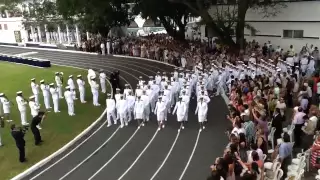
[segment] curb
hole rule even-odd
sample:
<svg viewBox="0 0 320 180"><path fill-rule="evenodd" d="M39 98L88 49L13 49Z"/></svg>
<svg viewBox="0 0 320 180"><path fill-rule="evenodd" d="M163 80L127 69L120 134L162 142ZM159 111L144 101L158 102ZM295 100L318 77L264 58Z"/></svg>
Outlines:
<svg viewBox="0 0 320 180"><path fill-rule="evenodd" d="M107 109L105 109L102 114L98 117L99 118L92 123L92 124L79 134L73 139L61 148L44 159L43 159L23 172L12 178L11 180L18 180L22 179L26 177L49 162L50 161L62 153L73 145L91 130L100 122L107 112ZM55 65L58 66L67 67L84 70L88 70L87 69L69 66L59 65ZM112 89L112 85L108 79L107 80L108 84L109 83L111 89ZM111 91L111 94L113 98L113 91Z"/></svg>
<svg viewBox="0 0 320 180"><path fill-rule="evenodd" d="M137 59L153 62L157 62L158 63L167 65L173 67L177 67L177 66L167 63L160 61L150 59L146 58L136 57L121 55L111 55L114 57L119 57L131 59Z"/></svg>
<svg viewBox="0 0 320 180"><path fill-rule="evenodd" d="M79 54L95 55L98 55L98 53L85 52L81 51L71 50L53 49L49 48L44 48L28 47L22 47L16 46L4 45L0 45L0 47L5 47L16 48L23 49L38 50L49 51L64 52Z"/></svg>

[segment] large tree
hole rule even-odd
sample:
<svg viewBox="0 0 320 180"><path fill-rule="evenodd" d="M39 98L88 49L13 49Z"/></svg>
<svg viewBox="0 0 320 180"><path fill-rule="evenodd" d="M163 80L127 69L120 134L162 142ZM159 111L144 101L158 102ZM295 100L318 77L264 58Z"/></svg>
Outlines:
<svg viewBox="0 0 320 180"><path fill-rule="evenodd" d="M285 7L285 5L276 1L270 0L227 0L229 5L221 5L222 0L170 0L173 2L187 6L191 11L201 17L204 24L206 24L207 28L213 31L215 35L219 37L221 40L223 42L234 49L239 50L244 48L244 30L248 25L245 21L247 11L251 8L262 13L266 16L273 16L277 14L281 8ZM233 30L235 30L236 41L233 40Z"/></svg>
<svg viewBox="0 0 320 180"><path fill-rule="evenodd" d="M137 15L137 14L141 14L142 18L148 19L149 18L154 21L160 21L161 23L164 27L169 35L176 39L181 40L185 40L185 30L187 23L187 19L189 16L191 11L189 9L186 5L182 4L173 3L168 0L135 0L135 4L133 8L133 13Z"/></svg>
<svg viewBox="0 0 320 180"><path fill-rule="evenodd" d="M85 29L93 33L100 33L104 37L106 37L112 27L119 27L125 25L129 23L129 18L127 0L56 0L58 12L66 20L72 20L76 23L80 24Z"/></svg>

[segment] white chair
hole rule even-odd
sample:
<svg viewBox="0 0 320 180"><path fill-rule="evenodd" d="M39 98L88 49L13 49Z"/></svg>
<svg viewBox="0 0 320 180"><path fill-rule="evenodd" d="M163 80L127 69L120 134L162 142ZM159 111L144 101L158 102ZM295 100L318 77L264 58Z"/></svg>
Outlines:
<svg viewBox="0 0 320 180"><path fill-rule="evenodd" d="M302 169L304 173L304 168L306 167L306 163L304 161L298 168L298 169L293 168L292 165L289 165L288 167L288 171L287 176L290 177L288 176L293 176L298 177L302 171ZM303 176L303 175L304 174L300 175Z"/></svg>
<svg viewBox="0 0 320 180"><path fill-rule="evenodd" d="M266 172L265 173L265 177L269 179L274 179L275 175L276 176L275 172L277 172L277 170L281 168L281 163L276 160L276 161L272 163L273 162L268 162L264 163L264 168Z"/></svg>
<svg viewBox="0 0 320 180"><path fill-rule="evenodd" d="M263 154L263 161L264 163L267 157L267 155L265 154Z"/></svg>
<svg viewBox="0 0 320 180"><path fill-rule="evenodd" d="M268 131L271 132L272 125L272 121L270 122L268 122Z"/></svg>
<svg viewBox="0 0 320 180"><path fill-rule="evenodd" d="M272 149L274 149L274 134L276 130L276 128L274 127L272 127L269 135L268 136L268 141L270 141L272 146Z"/></svg>
<svg viewBox="0 0 320 180"><path fill-rule="evenodd" d="M273 179L274 180L280 180L282 178L283 174L283 170L279 169L278 169L275 174L276 174Z"/></svg>

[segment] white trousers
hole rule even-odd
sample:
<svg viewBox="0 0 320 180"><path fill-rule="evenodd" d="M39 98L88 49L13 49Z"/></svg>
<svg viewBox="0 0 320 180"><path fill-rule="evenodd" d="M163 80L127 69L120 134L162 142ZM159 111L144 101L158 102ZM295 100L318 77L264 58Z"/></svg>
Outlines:
<svg viewBox="0 0 320 180"><path fill-rule="evenodd" d="M111 121L113 120L115 125L117 121L116 119L116 115L114 110L109 112L108 110L107 115L107 120L109 125L113 124L112 123Z"/></svg>
<svg viewBox="0 0 320 180"><path fill-rule="evenodd" d="M106 82L105 81L101 81L100 83L101 85L101 89L102 93L106 93Z"/></svg>
<svg viewBox="0 0 320 180"><path fill-rule="evenodd" d="M25 125L27 125L27 114L25 110L24 111L20 111L21 120L21 124L24 126Z"/></svg>
<svg viewBox="0 0 320 180"><path fill-rule="evenodd" d="M126 123L127 125L127 114L125 113L119 113L121 126L125 125Z"/></svg>
<svg viewBox="0 0 320 180"><path fill-rule="evenodd" d="M59 94L59 98L63 98L62 87L63 86L57 86L58 92Z"/></svg>
<svg viewBox="0 0 320 180"><path fill-rule="evenodd" d="M96 106L100 103L98 101L99 95L99 93L97 92L92 92L93 96L93 105Z"/></svg>
<svg viewBox="0 0 320 180"><path fill-rule="evenodd" d="M84 88L80 88L79 90L80 96L80 100L83 104L85 101L85 89Z"/></svg>
<svg viewBox="0 0 320 180"><path fill-rule="evenodd" d="M224 91L223 85L218 85L217 88L216 96L217 95L225 94L225 89Z"/></svg>
<svg viewBox="0 0 320 180"><path fill-rule="evenodd" d="M50 103L50 97L48 96L44 96L44 100L45 108L47 109L51 108Z"/></svg>
<svg viewBox="0 0 320 180"><path fill-rule="evenodd" d="M59 98L55 98L55 100L53 97L53 100L54 112L58 112L59 110Z"/></svg>
<svg viewBox="0 0 320 180"><path fill-rule="evenodd" d="M67 103L68 109L68 114L71 115L69 116L74 115L74 103Z"/></svg>
<svg viewBox="0 0 320 180"><path fill-rule="evenodd" d="M73 99L76 100L77 99L76 95L77 97L76 90L74 89L71 90L73 94Z"/></svg>
<svg viewBox="0 0 320 180"><path fill-rule="evenodd" d="M35 98L35 103L40 104L39 101L39 94L34 94Z"/></svg>

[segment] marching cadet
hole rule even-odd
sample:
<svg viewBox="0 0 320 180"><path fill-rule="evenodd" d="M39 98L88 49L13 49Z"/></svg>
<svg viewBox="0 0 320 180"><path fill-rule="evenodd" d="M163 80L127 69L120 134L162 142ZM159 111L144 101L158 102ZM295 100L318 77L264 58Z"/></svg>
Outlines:
<svg viewBox="0 0 320 180"><path fill-rule="evenodd" d="M8 99L4 93L0 93L0 100L2 105L4 117L7 122L11 122L14 120L11 120L10 113L10 109L11 105L12 105L14 104L10 101Z"/></svg>
<svg viewBox="0 0 320 180"><path fill-rule="evenodd" d="M216 83L217 87L216 96L218 96L222 94L224 94L224 90L223 86L224 88L224 82L225 84L223 76L221 69L219 72L218 79L218 81Z"/></svg>
<svg viewBox="0 0 320 180"><path fill-rule="evenodd" d="M173 73L173 78L178 79L179 73L178 72L178 68L175 68L175 69Z"/></svg>
<svg viewBox="0 0 320 180"><path fill-rule="evenodd" d="M137 122L138 124L138 128L140 127L140 123L143 127L144 125L144 120L143 122L144 115L145 105L143 101L140 96L138 96L136 102L135 100L134 109L134 118Z"/></svg>
<svg viewBox="0 0 320 180"><path fill-rule="evenodd" d="M100 80L101 91L102 93L106 93L106 79L107 77L104 71L102 70L100 70L99 78Z"/></svg>
<svg viewBox="0 0 320 180"><path fill-rule="evenodd" d="M118 88L116 88L116 92L115 97L116 106L117 108L119 101L120 103L121 96L120 89ZM120 118L118 108L117 110L117 120Z"/></svg>
<svg viewBox="0 0 320 180"><path fill-rule="evenodd" d="M156 77L155 75L155 80L157 85L160 85L160 83L162 79L162 78L159 71L158 70Z"/></svg>
<svg viewBox="0 0 320 180"><path fill-rule="evenodd" d="M54 85L54 83L50 83L52 84L49 84L50 88L50 90L49 88L52 97L53 103L54 108L53 108L55 113L59 113L60 112L59 109L59 91Z"/></svg>
<svg viewBox="0 0 320 180"><path fill-rule="evenodd" d="M149 102L151 107L151 111L153 112L153 110L155 107L154 100L155 102L154 97L153 90L152 90L150 85L148 85L147 88L146 93L149 98Z"/></svg>
<svg viewBox="0 0 320 180"><path fill-rule="evenodd" d="M152 86L154 83L153 76L149 76L149 78L148 85Z"/></svg>
<svg viewBox="0 0 320 180"><path fill-rule="evenodd" d="M40 81L41 85L40 83L40 88L41 88L44 99L44 104L47 111L50 112L49 109L51 109L50 102L49 88L48 85L46 85L44 80L42 80Z"/></svg>
<svg viewBox="0 0 320 180"><path fill-rule="evenodd" d="M59 98L62 99L63 99L63 95L62 90L63 82L61 73L57 72L55 74L55 80L59 95Z"/></svg>
<svg viewBox="0 0 320 180"><path fill-rule="evenodd" d="M121 126L119 127L123 128L125 124L126 127L128 125L127 118L127 101L125 100L123 95L121 95L119 103L117 105L117 112L119 112L119 115Z"/></svg>
<svg viewBox="0 0 320 180"><path fill-rule="evenodd" d="M138 84L137 83L137 87L135 91L135 95L136 97L140 96L141 98L142 94L142 90L143 91L140 85Z"/></svg>
<svg viewBox="0 0 320 180"><path fill-rule="evenodd" d="M143 78L141 77L143 76L139 76L138 86L139 84L139 86L143 86L144 82Z"/></svg>
<svg viewBox="0 0 320 180"><path fill-rule="evenodd" d="M181 124L181 128L184 129L184 122L186 111L187 110L186 105L182 100L182 96L179 96L179 100L177 101L174 109L172 114L174 115L176 111L177 113L177 121Z"/></svg>
<svg viewBox="0 0 320 180"><path fill-rule="evenodd" d="M143 121L144 123L149 121L150 117L150 103L148 95L147 95L145 90L143 90L143 95L142 93L141 100L143 101L144 105L143 117Z"/></svg>
<svg viewBox="0 0 320 180"><path fill-rule="evenodd" d="M72 93L69 86L67 86L66 89L65 93L64 91L64 96L67 103L68 109L68 114L69 116L73 116L75 115L74 110L74 96L73 91Z"/></svg>
<svg viewBox="0 0 320 180"><path fill-rule="evenodd" d="M35 102L39 104L39 86L40 85L36 84L36 80L37 79L33 78L31 80L31 86L32 92L35 98Z"/></svg>
<svg viewBox="0 0 320 180"><path fill-rule="evenodd" d="M81 104L82 103L86 103L85 98L85 81L83 80L81 75L79 75L78 74L77 79L76 83L77 81L80 97Z"/></svg>
<svg viewBox="0 0 320 180"><path fill-rule="evenodd" d="M125 84L125 88L123 93L125 97L128 96L131 91L130 86L129 84Z"/></svg>
<svg viewBox="0 0 320 180"><path fill-rule="evenodd" d="M166 97L163 97L163 101L164 99L167 105L167 109L170 114L171 112L171 92L168 88L168 85L166 85L164 86L163 95Z"/></svg>
<svg viewBox="0 0 320 180"><path fill-rule="evenodd" d="M73 75L70 75L68 80L67 83L67 84L70 88L70 90L73 94L74 100L77 100L76 93L75 88L76 90L75 84L73 79Z"/></svg>
<svg viewBox="0 0 320 180"><path fill-rule="evenodd" d="M182 102L184 102L186 106L186 112L184 113L186 113L184 117L184 121L188 121L188 112L189 108L190 96L186 94L186 91L184 90L182 90L182 96L181 94L182 98Z"/></svg>
<svg viewBox="0 0 320 180"><path fill-rule="evenodd" d="M133 96L131 91L129 91L127 96L125 96L126 100L127 100L128 108L127 107L128 111L128 121L129 123L132 119L132 114L134 114L135 100L136 102L135 97L136 96Z"/></svg>
<svg viewBox="0 0 320 180"><path fill-rule="evenodd" d="M165 128L164 119L165 121L165 112L167 111L165 102L162 101L162 97L159 97L159 100L157 101L156 106L154 110L154 114L157 116L158 126L159 124L158 130L161 130L161 128Z"/></svg>
<svg viewBox="0 0 320 180"><path fill-rule="evenodd" d="M18 91L17 94L16 100L18 107L18 108L20 112L21 119L21 123L23 126L27 126L30 124L27 122L27 118L26 111L27 101L25 99L22 94L22 91Z"/></svg>
<svg viewBox="0 0 320 180"><path fill-rule="evenodd" d="M92 77L96 78L96 75L95 70L94 72L91 68L90 70L89 68L87 78L89 84L91 85L91 79Z"/></svg>
<svg viewBox="0 0 320 180"><path fill-rule="evenodd" d="M111 119L113 120L115 125L117 124L116 114L115 113L116 105L115 101L112 97L111 94L107 94L106 104L107 108L107 119L108 123L107 127L110 127L112 124Z"/></svg>
<svg viewBox="0 0 320 180"><path fill-rule="evenodd" d="M197 107L195 112L196 116L198 113L198 120L200 127L199 131L203 131L201 130L205 129L204 122L207 118L208 104L204 101L203 97L200 97L200 99L197 104Z"/></svg>
<svg viewBox="0 0 320 180"><path fill-rule="evenodd" d="M96 106L100 106L99 101L98 103L99 97L99 85L96 81L96 79L92 77L91 80L91 89L93 96L93 105Z"/></svg>
<svg viewBox="0 0 320 180"><path fill-rule="evenodd" d="M29 105L31 112L31 114L33 118L37 116L40 110L40 104L38 104L35 100L35 96L30 96L29 99ZM39 124L38 126L37 124L37 128L40 129L42 129Z"/></svg>
<svg viewBox="0 0 320 180"><path fill-rule="evenodd" d="M160 83L160 90L163 90L167 84L167 82L165 78L163 77L161 82Z"/></svg>

